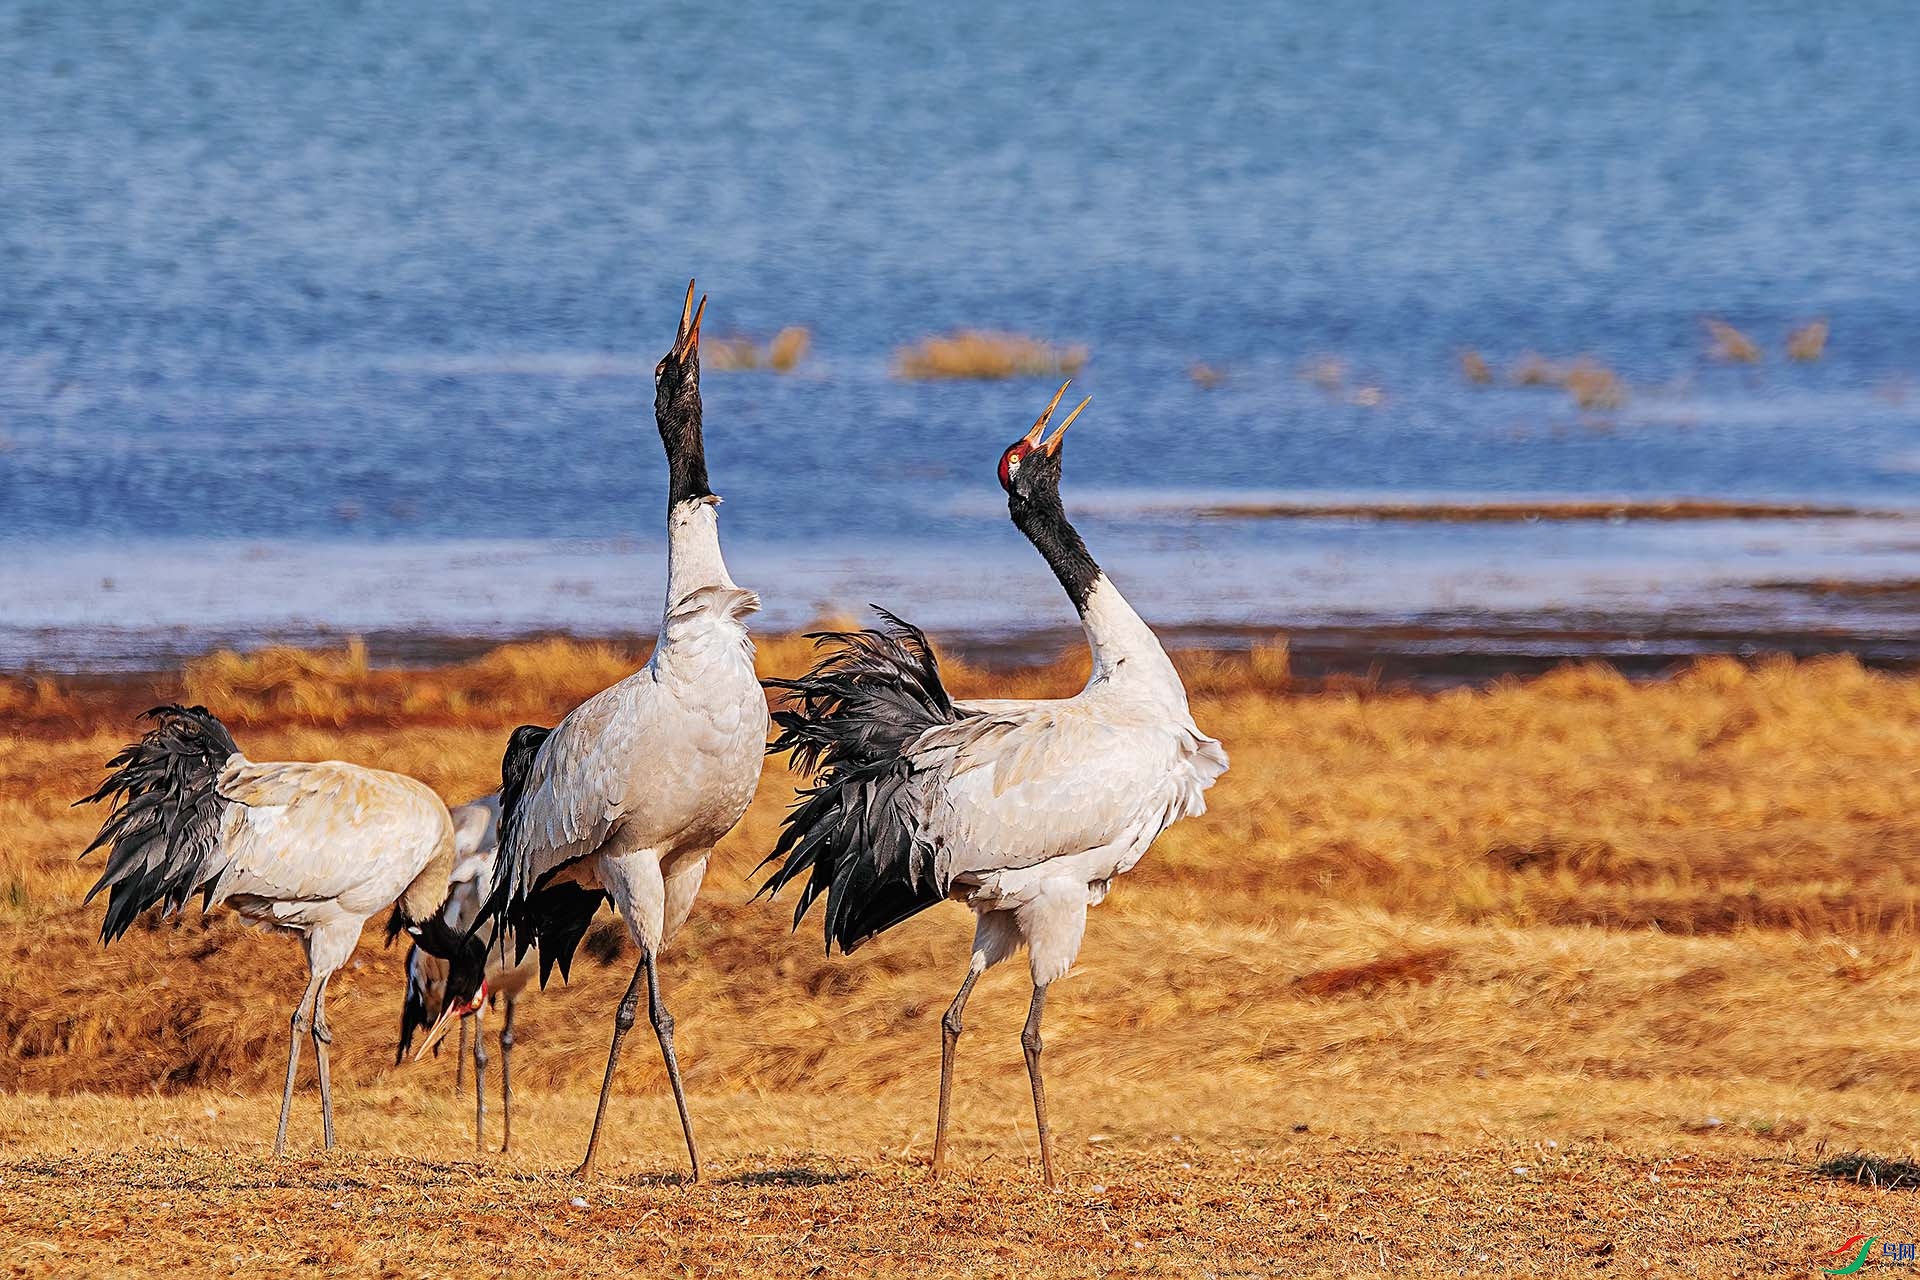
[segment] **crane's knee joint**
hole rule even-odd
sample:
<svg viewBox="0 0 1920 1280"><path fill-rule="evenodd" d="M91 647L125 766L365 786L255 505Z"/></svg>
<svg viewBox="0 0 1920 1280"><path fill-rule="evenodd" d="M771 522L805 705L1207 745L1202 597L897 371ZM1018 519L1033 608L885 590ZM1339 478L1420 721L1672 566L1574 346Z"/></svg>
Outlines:
<svg viewBox="0 0 1920 1280"><path fill-rule="evenodd" d="M483 1044L477 1044L474 1053L474 1058L477 1068L484 1069L490 1060Z"/></svg>
<svg viewBox="0 0 1920 1280"><path fill-rule="evenodd" d="M329 1026L322 1020L314 1023L312 1029L312 1035L316 1042L325 1045L331 1045L332 1038Z"/></svg>
<svg viewBox="0 0 1920 1280"><path fill-rule="evenodd" d="M292 1017L291 1022L292 1029L297 1033L304 1034L310 1033L314 1025L304 1009L297 1009Z"/></svg>
<svg viewBox="0 0 1920 1280"><path fill-rule="evenodd" d="M510 1051L515 1042L512 1031L510 1030L503 1030L500 1035L500 1045L503 1051Z"/></svg>
<svg viewBox="0 0 1920 1280"><path fill-rule="evenodd" d="M1023 1048L1028 1055L1037 1056L1041 1053L1043 1046L1041 1035L1037 1029L1028 1028L1023 1031L1020 1038Z"/></svg>
<svg viewBox="0 0 1920 1280"><path fill-rule="evenodd" d="M615 1023L617 1030L623 1033L630 1030L636 1021L636 1014L633 1007L623 1002L617 1009Z"/></svg>
<svg viewBox="0 0 1920 1280"><path fill-rule="evenodd" d="M946 1037L956 1040L960 1037L964 1029L961 1015L956 1010L951 1009L941 1018L941 1026Z"/></svg>
<svg viewBox="0 0 1920 1280"><path fill-rule="evenodd" d="M650 1010L652 1026L661 1037L671 1038L675 1029L675 1021L670 1012L663 1006L656 1006Z"/></svg>

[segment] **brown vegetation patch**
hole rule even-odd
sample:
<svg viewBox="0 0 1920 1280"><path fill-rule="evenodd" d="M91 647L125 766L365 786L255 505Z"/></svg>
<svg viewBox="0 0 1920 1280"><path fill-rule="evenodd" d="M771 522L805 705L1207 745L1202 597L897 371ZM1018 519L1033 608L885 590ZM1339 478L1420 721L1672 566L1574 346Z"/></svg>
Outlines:
<svg viewBox="0 0 1920 1280"><path fill-rule="evenodd" d="M897 376L910 380L972 379L995 380L1022 377L1076 375L1085 365L1089 354L1084 345L1060 345L1028 336L1002 332L966 330L949 335L930 337L896 351L894 365Z"/></svg>
<svg viewBox="0 0 1920 1280"><path fill-rule="evenodd" d="M1387 988L1399 986L1424 986L1433 982L1453 964L1455 952L1447 947L1432 947L1407 951L1361 963L1325 969L1303 975L1295 980L1294 989L1301 995L1319 997L1371 994Z"/></svg>
<svg viewBox="0 0 1920 1280"><path fill-rule="evenodd" d="M1584 355L1569 361L1550 360L1535 353L1527 353L1517 361L1510 372L1510 380L1517 385L1530 387L1539 386L1561 388L1582 409L1596 412L1618 409L1624 405L1628 397L1628 386L1618 374L1592 356Z"/></svg>
<svg viewBox="0 0 1920 1280"><path fill-rule="evenodd" d="M1736 363L1759 363L1762 358L1760 347L1751 338L1730 324L1709 317L1704 322L1712 342L1711 354L1718 360Z"/></svg>
<svg viewBox="0 0 1920 1280"><path fill-rule="evenodd" d="M1578 501L1455 503L1235 503L1200 508L1197 515L1213 518L1333 519L1461 523L1502 522L1634 520L1660 521L1829 519L1838 518L1897 518L1905 513L1837 505L1676 499L1672 500Z"/></svg>
<svg viewBox="0 0 1920 1280"><path fill-rule="evenodd" d="M1792 580L1765 580L1754 585L1761 589L1797 592L1815 596L1872 599L1899 599L1920 598L1920 579L1864 580L1832 579Z"/></svg>
<svg viewBox="0 0 1920 1280"><path fill-rule="evenodd" d="M765 371L787 373L796 368L810 350L811 334L805 327L791 326L782 329L764 345L746 337L712 337L702 341L700 353L702 368L724 372Z"/></svg>
<svg viewBox="0 0 1920 1280"><path fill-rule="evenodd" d="M1786 346L1788 357L1795 362L1816 362L1823 357L1829 334L1829 326L1826 320L1820 318L1792 331L1788 338Z"/></svg>

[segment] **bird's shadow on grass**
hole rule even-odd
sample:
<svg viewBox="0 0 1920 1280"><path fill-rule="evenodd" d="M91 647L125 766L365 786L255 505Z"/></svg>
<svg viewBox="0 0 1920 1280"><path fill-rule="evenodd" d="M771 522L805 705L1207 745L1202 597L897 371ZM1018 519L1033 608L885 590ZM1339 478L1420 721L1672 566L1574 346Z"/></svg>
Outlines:
<svg viewBox="0 0 1920 1280"><path fill-rule="evenodd" d="M804 1167L793 1167L781 1169L753 1170L717 1180L718 1185L749 1187L813 1187L857 1180L866 1176L862 1173L830 1172Z"/></svg>
<svg viewBox="0 0 1920 1280"><path fill-rule="evenodd" d="M1830 1159L1815 1167L1814 1172L1819 1175L1884 1190L1920 1190L1920 1166L1906 1161L1891 1160L1862 1153L1850 1153Z"/></svg>

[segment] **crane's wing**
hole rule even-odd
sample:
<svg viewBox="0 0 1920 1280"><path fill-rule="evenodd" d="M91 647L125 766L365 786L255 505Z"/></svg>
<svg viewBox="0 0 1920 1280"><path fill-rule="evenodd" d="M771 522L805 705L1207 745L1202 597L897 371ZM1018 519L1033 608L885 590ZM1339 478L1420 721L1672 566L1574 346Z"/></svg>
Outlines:
<svg viewBox="0 0 1920 1280"><path fill-rule="evenodd" d="M919 839L934 850L937 874L944 889L963 877L1028 867L1105 848L1136 854L1173 821L1205 811L1202 793L1226 766L1219 744L1185 725L1144 720L1114 722L1078 699L1009 704L927 731L912 748Z"/></svg>
<svg viewBox="0 0 1920 1280"><path fill-rule="evenodd" d="M504 834L499 875L504 877L509 900L521 899L548 874L568 862L595 853L627 811L630 771L655 685L648 679L631 677L578 706L541 742Z"/></svg>
<svg viewBox="0 0 1920 1280"><path fill-rule="evenodd" d="M371 862L383 857L405 857L433 838L440 819L432 810L431 792L411 779L338 761L258 763L238 759L223 772L218 785L221 796L232 802L223 816L223 842L231 861L219 884L218 896L246 894L286 901L312 901L338 896L363 880Z"/></svg>

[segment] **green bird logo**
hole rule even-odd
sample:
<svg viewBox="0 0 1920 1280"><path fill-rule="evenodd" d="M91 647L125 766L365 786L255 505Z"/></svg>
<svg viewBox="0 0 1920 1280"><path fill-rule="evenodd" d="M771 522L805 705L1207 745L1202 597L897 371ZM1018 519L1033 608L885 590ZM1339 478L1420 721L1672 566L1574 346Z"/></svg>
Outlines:
<svg viewBox="0 0 1920 1280"><path fill-rule="evenodd" d="M1819 1256L1823 1258L1843 1255L1858 1245L1858 1251L1846 1265L1835 1268L1822 1268L1823 1274L1830 1275L1852 1275L1863 1269L1867 1262L1877 1237L1858 1234L1851 1237L1837 1248Z"/></svg>

